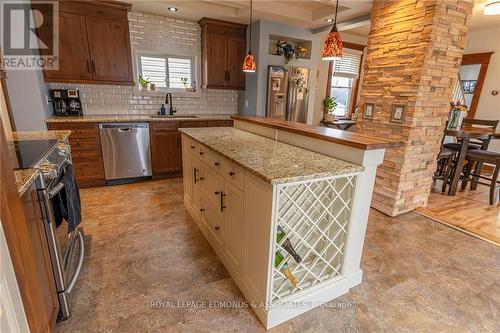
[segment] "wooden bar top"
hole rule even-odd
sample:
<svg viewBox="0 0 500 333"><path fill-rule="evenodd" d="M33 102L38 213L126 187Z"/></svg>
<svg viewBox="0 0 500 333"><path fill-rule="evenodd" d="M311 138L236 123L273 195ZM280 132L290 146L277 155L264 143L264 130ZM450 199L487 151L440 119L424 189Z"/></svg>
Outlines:
<svg viewBox="0 0 500 333"><path fill-rule="evenodd" d="M285 131L318 139L352 147L364 150L369 150L391 148L399 147L403 146L403 142L386 139L337 129L310 125L259 116L240 116L232 115L232 119L251 123L276 129Z"/></svg>

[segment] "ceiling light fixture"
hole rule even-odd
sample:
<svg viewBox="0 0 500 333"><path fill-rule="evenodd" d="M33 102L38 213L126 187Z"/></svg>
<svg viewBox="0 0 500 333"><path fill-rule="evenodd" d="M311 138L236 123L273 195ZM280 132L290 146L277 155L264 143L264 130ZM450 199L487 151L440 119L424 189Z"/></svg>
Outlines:
<svg viewBox="0 0 500 333"><path fill-rule="evenodd" d="M333 22L334 22L333 26L331 30L328 34L324 43L322 51L322 59L330 61L341 58L343 54L343 45L338 31L336 25L337 20L338 4L338 0L337 0L335 8L335 14Z"/></svg>
<svg viewBox="0 0 500 333"><path fill-rule="evenodd" d="M326 22L330 23L334 21L335 20L331 18L327 18L326 20L325 18L325 22Z"/></svg>
<svg viewBox="0 0 500 333"><path fill-rule="evenodd" d="M178 10L178 8L171 6L167 8L169 9L168 10L172 12L177 12Z"/></svg>
<svg viewBox="0 0 500 333"><path fill-rule="evenodd" d="M485 15L500 15L500 1L495 1L485 5L484 12Z"/></svg>
<svg viewBox="0 0 500 333"><path fill-rule="evenodd" d="M248 27L249 27L249 50L247 54L244 59L242 68L243 72L250 72L252 73L256 71L256 62L254 57L251 51L252 35L252 26L251 28L252 20L253 4L253 0L250 0L250 19Z"/></svg>

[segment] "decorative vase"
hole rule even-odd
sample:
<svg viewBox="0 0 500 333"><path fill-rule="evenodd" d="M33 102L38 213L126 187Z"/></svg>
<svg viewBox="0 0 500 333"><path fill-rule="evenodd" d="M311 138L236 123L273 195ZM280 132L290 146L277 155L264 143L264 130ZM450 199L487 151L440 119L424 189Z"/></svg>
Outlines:
<svg viewBox="0 0 500 333"><path fill-rule="evenodd" d="M448 123L448 129L456 129L460 127L461 117L462 119L462 113L461 111L456 109L453 109L451 110L450 119Z"/></svg>
<svg viewBox="0 0 500 333"><path fill-rule="evenodd" d="M332 122L335 121L335 117L334 117L333 113L327 113L326 119L328 122Z"/></svg>
<svg viewBox="0 0 500 333"><path fill-rule="evenodd" d="M152 83L150 83L150 89L151 91L155 91L156 89L156 84Z"/></svg>

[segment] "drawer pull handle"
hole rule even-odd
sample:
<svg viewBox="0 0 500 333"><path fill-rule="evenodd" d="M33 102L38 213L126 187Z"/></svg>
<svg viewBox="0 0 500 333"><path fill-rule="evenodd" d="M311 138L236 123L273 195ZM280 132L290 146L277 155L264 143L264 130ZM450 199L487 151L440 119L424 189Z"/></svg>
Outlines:
<svg viewBox="0 0 500 333"><path fill-rule="evenodd" d="M229 171L229 176L234 176L235 174L235 172L231 171L230 173Z"/></svg>
<svg viewBox="0 0 500 333"><path fill-rule="evenodd" d="M220 228L219 226L215 226L214 228L217 232Z"/></svg>
<svg viewBox="0 0 500 333"><path fill-rule="evenodd" d="M216 166L220 166L220 163L219 162L215 162L214 165Z"/></svg>
<svg viewBox="0 0 500 333"><path fill-rule="evenodd" d="M190 148L193 149L196 147L192 145L191 144Z"/></svg>
<svg viewBox="0 0 500 333"><path fill-rule="evenodd" d="M222 192L218 191L215 191L214 194L216 195L218 195Z"/></svg>
<svg viewBox="0 0 500 333"><path fill-rule="evenodd" d="M199 154L200 155L204 155L204 152L200 151Z"/></svg>
<svg viewBox="0 0 500 333"><path fill-rule="evenodd" d="M200 177L199 180L200 181L204 180L204 177Z"/></svg>
<svg viewBox="0 0 500 333"><path fill-rule="evenodd" d="M202 208L200 208L200 212L204 212L204 209Z"/></svg>
<svg viewBox="0 0 500 333"><path fill-rule="evenodd" d="M198 180L197 178L197 174L198 170L199 169L195 168L193 170L193 176L194 184L196 184Z"/></svg>

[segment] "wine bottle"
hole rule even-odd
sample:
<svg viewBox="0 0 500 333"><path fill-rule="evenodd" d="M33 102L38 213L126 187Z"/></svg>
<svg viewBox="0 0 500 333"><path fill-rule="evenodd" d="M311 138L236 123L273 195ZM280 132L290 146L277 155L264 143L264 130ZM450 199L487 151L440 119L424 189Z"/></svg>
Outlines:
<svg viewBox="0 0 500 333"><path fill-rule="evenodd" d="M291 284L295 287L298 283L297 279L294 277L288 266L289 265L285 263L281 268L282 273L284 274L287 279L291 282ZM283 254L278 250L275 254L275 267L277 268L283 260L284 258Z"/></svg>
<svg viewBox="0 0 500 333"><path fill-rule="evenodd" d="M302 259L298 253L295 250L292 244L291 243L289 238L286 238L284 242L281 245L294 259L297 263L301 263ZM277 242L279 243L286 235L286 234L283 229L279 226L278 225L277 232Z"/></svg>

